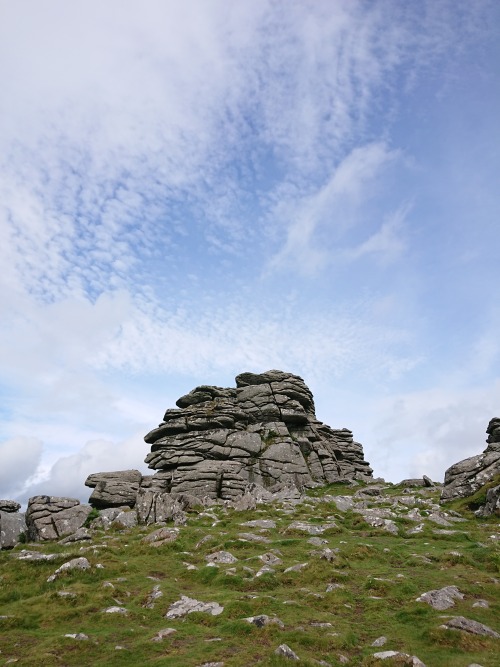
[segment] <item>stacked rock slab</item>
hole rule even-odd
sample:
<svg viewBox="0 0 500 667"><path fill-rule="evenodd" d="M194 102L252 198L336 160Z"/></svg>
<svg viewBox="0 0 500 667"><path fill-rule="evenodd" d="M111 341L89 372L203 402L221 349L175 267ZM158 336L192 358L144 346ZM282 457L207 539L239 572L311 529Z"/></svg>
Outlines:
<svg viewBox="0 0 500 667"><path fill-rule="evenodd" d="M482 454L471 457L454 464L446 471L443 489L441 495L441 500L446 501L458 498L471 496L483 486L500 474L500 418L492 418L489 423L487 430L488 437L486 441L488 445Z"/></svg>
<svg viewBox="0 0 500 667"><path fill-rule="evenodd" d="M124 470L126 471L105 472L90 474L85 481L85 485L94 489L89 499L89 503L97 509L127 506L133 508L136 502L136 498L142 479L142 474L137 470Z"/></svg>
<svg viewBox="0 0 500 667"><path fill-rule="evenodd" d="M255 483L268 489L280 484L299 488L372 476L372 470L364 459L361 445L353 441L352 432L346 429L333 429L316 419L312 393L299 376L276 370L272 370L261 374L245 373L236 376L236 388L223 388L212 386L199 386L177 401L178 409L168 409L161 424L145 436L145 441L151 445L151 451L145 459L150 468L159 471L150 478L143 478L143 484L157 492L189 493L193 495L232 500L242 495L249 484Z"/></svg>

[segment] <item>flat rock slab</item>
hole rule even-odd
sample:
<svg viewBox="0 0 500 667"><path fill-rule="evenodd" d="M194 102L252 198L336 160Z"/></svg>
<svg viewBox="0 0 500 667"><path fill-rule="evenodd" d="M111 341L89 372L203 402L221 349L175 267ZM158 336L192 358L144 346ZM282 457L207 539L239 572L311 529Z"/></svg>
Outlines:
<svg viewBox="0 0 500 667"><path fill-rule="evenodd" d="M190 598L186 596L181 596L181 599L171 604L165 616L165 618L173 619L182 617L193 612L200 612L207 613L213 616L219 615L223 612L224 608L216 602L209 602L207 603Z"/></svg>
<svg viewBox="0 0 500 667"><path fill-rule="evenodd" d="M496 638L500 638L500 634L487 626L474 620L467 619L461 616L457 616L445 622L442 627L459 630L473 634L492 637Z"/></svg>
<svg viewBox="0 0 500 667"><path fill-rule="evenodd" d="M415 656L411 656L405 653L394 651L386 651L382 652L374 653L373 657L379 660L397 659L397 665L405 665L409 667L425 667L425 664L421 661Z"/></svg>
<svg viewBox="0 0 500 667"><path fill-rule="evenodd" d="M241 526L257 528L266 529L272 529L276 528L276 522L273 520L269 520L263 519L261 520L253 520L240 524Z"/></svg>
<svg viewBox="0 0 500 667"><path fill-rule="evenodd" d="M425 602L437 610L445 610L455 605L455 599L463 599L464 595L459 590L456 586L448 586L441 589L431 590L420 595L416 600L418 602Z"/></svg>
<svg viewBox="0 0 500 667"><path fill-rule="evenodd" d="M236 563L238 559L233 555L229 552L224 551L220 551L209 555L205 557L205 560L210 563L217 564L231 564Z"/></svg>
<svg viewBox="0 0 500 667"><path fill-rule="evenodd" d="M287 527L286 532L292 531L303 532L312 535L319 535L325 532L326 530L337 527L335 523L331 522L326 524L314 524L298 521L293 522Z"/></svg>
<svg viewBox="0 0 500 667"><path fill-rule="evenodd" d="M258 627L264 627L271 624L277 624L281 629L285 627L284 623L279 618L275 616L271 617L267 615L263 614L261 615L253 616L242 619Z"/></svg>
<svg viewBox="0 0 500 667"><path fill-rule="evenodd" d="M83 557L79 557L71 560L65 563L58 568L53 574L48 577L47 582L52 582L57 578L63 573L72 570L85 570L90 569L91 566L87 558Z"/></svg>

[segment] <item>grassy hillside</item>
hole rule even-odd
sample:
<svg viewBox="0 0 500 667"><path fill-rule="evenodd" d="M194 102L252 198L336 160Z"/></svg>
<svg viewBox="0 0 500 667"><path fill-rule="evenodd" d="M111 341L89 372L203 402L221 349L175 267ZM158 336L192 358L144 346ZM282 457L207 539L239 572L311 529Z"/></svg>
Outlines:
<svg viewBox="0 0 500 667"><path fill-rule="evenodd" d="M94 531L91 543L19 545L13 552L0 552L0 664L90 666L158 665L188 667L214 663L230 667L254 665L290 665L294 662L273 652L285 643L300 657L300 664L360 665L395 664L389 660L382 663L371 656L378 651L394 650L417 656L429 667L466 667L474 662L486 667L500 666L500 640L440 627L446 619L457 615L481 622L500 633L499 517L478 520L464 510L462 516L437 514L437 491L418 489L402 497L402 489L386 485L380 495L360 495L360 488L338 485L316 490L301 504L259 505L255 511L238 512L220 506L189 515L187 524L180 527L177 538L157 546L143 540L159 526ZM205 602L217 602L225 608L217 617L199 611L177 619L164 618L168 608L183 595ZM416 599L422 592L455 585L465 597L441 612ZM355 492L365 508L384 508L394 515L392 528L373 526L352 509L342 511ZM83 555L90 561L91 569L64 572L53 583L46 580L62 563ZM315 539L325 540L323 545L310 544L311 535L302 528L288 528L294 521L309 523L310 530L334 523ZM206 557L220 551L230 552L238 561L208 567ZM54 560L19 560L22 550L57 555ZM263 614L282 621L259 627L242 619ZM241 526L259 518L275 521L275 527ZM280 558L270 572L255 575L273 557ZM380 635L388 638L382 648L370 646ZM159 630L174 629L160 641L153 641ZM87 640L63 636L78 633L88 636ZM105 612L111 607L121 607L125 612ZM409 534L412 529L423 524L420 532ZM160 597L149 599L154 589ZM452 525L447 527L438 522L444 520Z"/></svg>

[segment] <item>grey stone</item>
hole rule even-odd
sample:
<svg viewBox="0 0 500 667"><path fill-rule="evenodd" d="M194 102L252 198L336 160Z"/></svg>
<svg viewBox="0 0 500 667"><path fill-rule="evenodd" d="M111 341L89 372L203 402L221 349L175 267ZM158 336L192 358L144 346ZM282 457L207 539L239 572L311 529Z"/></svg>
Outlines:
<svg viewBox="0 0 500 667"><path fill-rule="evenodd" d="M203 612L215 616L221 614L224 608L216 602L211 602L205 603L182 595L181 599L171 604L165 616L165 618L173 619L182 617L190 613L197 612Z"/></svg>
<svg viewBox="0 0 500 667"><path fill-rule="evenodd" d="M275 654L288 659L298 661L301 659L298 656L289 646L285 644L281 644L274 652Z"/></svg>
<svg viewBox="0 0 500 667"><path fill-rule="evenodd" d="M164 638L176 632L177 632L177 630L173 628L166 628L158 631L158 632L152 639L152 641L158 642L163 641Z"/></svg>
<svg viewBox="0 0 500 667"><path fill-rule="evenodd" d="M489 423L487 430L487 446L483 453L458 462L446 470L444 484L441 495L441 501L447 501L458 498L471 496L485 484L493 480L500 472L500 418L493 418Z"/></svg>
<svg viewBox="0 0 500 667"><path fill-rule="evenodd" d="M185 522L186 517L181 503L176 494L172 494L167 492L157 492L141 488L137 495L136 507L137 519L140 524L151 524L169 521L173 521L177 524L181 524Z"/></svg>
<svg viewBox="0 0 500 667"><path fill-rule="evenodd" d="M176 540L179 534L179 528L173 527L171 528L163 527L154 531L143 538L141 541L152 546L159 546Z"/></svg>
<svg viewBox="0 0 500 667"><path fill-rule="evenodd" d="M218 551L205 557L205 560L210 563L217 564L231 564L236 563L238 559L230 553L225 551Z"/></svg>
<svg viewBox="0 0 500 667"><path fill-rule="evenodd" d="M13 513L18 512L21 506L18 502L11 500L2 499L0 502L0 512Z"/></svg>
<svg viewBox="0 0 500 667"><path fill-rule="evenodd" d="M475 512L476 516L480 516L484 517L494 515L500 515L500 484L487 491L486 497L486 501L485 505Z"/></svg>
<svg viewBox="0 0 500 667"><path fill-rule="evenodd" d="M89 499L89 503L94 507L101 509L112 507L120 507L126 505L132 508L135 504L136 496L142 480L142 474L137 470L127 470L123 471L105 472L96 473L89 475L85 481L85 485L94 489Z"/></svg>
<svg viewBox="0 0 500 667"><path fill-rule="evenodd" d="M81 505L77 499L48 496L36 496L29 499L26 515L26 521L28 538L32 541L41 541L57 539L74 533L83 526L92 508L88 505Z"/></svg>
<svg viewBox="0 0 500 667"><path fill-rule="evenodd" d="M496 638L500 638L500 634L483 624L473 620L467 619L461 616L458 616L446 621L443 626L449 629L455 629L474 634L484 636L488 636Z"/></svg>
<svg viewBox="0 0 500 667"><path fill-rule="evenodd" d="M11 549L19 543L21 534L26 534L27 529L25 519L25 514L23 513L7 511L0 511L0 549Z"/></svg>
<svg viewBox="0 0 500 667"><path fill-rule="evenodd" d="M128 613L127 609L121 606L112 606L104 610L104 613L115 614L120 614L124 615L128 614Z"/></svg>
<svg viewBox="0 0 500 667"><path fill-rule="evenodd" d="M91 568L90 564L86 557L80 557L71 560L67 562L62 565L51 575L47 578L47 582L52 582L56 579L62 574L68 571L73 570L86 570Z"/></svg>
<svg viewBox="0 0 500 667"><path fill-rule="evenodd" d="M311 535L319 535L323 533L327 530L332 528L336 528L336 524L332 522L325 524L313 524L301 521L295 521L288 526L286 530L287 532L294 531L307 533Z"/></svg>
<svg viewBox="0 0 500 667"><path fill-rule="evenodd" d="M145 608L152 609L154 608L157 600L163 596L162 592L159 585L155 585L151 593L147 597L145 601L142 606Z"/></svg>
<svg viewBox="0 0 500 667"><path fill-rule="evenodd" d="M418 602L425 602L437 610L444 610L454 606L456 599L463 599L464 595L459 590L456 586L446 586L441 589L431 590L420 595L416 600Z"/></svg>
<svg viewBox="0 0 500 667"><path fill-rule="evenodd" d="M80 641L85 641L89 639L89 638L86 634L82 633L78 633L74 634L65 634L64 637L74 639Z"/></svg>
<svg viewBox="0 0 500 667"><path fill-rule="evenodd" d="M257 528L266 529L272 529L276 528L276 523L274 520L266 519L261 519L259 520L253 520L240 524L241 526Z"/></svg>
<svg viewBox="0 0 500 667"><path fill-rule="evenodd" d="M394 658L398 660L397 664L401 665L403 664L408 666L419 667L425 667L424 663L415 656L411 656L408 654L396 651L385 651L373 654L373 657L380 660L384 660Z"/></svg>
<svg viewBox="0 0 500 667"><path fill-rule="evenodd" d="M76 542L81 541L88 541L92 540L92 535L90 531L86 527L81 527L74 533L67 536L59 541L60 544L67 544Z"/></svg>
<svg viewBox="0 0 500 667"><path fill-rule="evenodd" d="M374 647L380 647L386 644L387 640L388 639L384 636L380 636L372 642L371 646Z"/></svg>
<svg viewBox="0 0 500 667"><path fill-rule="evenodd" d="M285 626L283 622L279 618L275 616L271 617L267 615L263 614L261 615L249 617L242 619L259 627L264 627L268 625L273 624L278 625L282 630Z"/></svg>

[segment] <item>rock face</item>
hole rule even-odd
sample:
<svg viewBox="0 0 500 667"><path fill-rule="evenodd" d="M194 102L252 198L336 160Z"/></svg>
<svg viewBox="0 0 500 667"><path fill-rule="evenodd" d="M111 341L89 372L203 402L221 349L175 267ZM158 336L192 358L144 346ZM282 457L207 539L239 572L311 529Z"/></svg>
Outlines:
<svg viewBox="0 0 500 667"><path fill-rule="evenodd" d="M0 549L11 549L19 542L21 534L26 532L25 514L23 513L0 510ZM19 506L21 506L17 503L15 504Z"/></svg>
<svg viewBox="0 0 500 667"><path fill-rule="evenodd" d="M81 505L78 499L47 496L35 496L29 499L26 517L27 534L29 539L35 541L42 541L55 539L75 533L84 523L91 510L90 505Z"/></svg>
<svg viewBox="0 0 500 667"><path fill-rule="evenodd" d="M254 483L266 488L275 488L278 484L300 488L307 486L371 476L372 470L364 459L361 445L353 441L352 432L346 429L333 429L316 419L312 393L300 377L276 369L261 374L245 373L236 376L236 388L223 388L212 386L199 386L177 401L178 409L168 409L161 424L145 436L145 441L152 446L145 462L158 473L142 482L153 491L181 493L233 500L243 494L248 485Z"/></svg>
<svg viewBox="0 0 500 667"><path fill-rule="evenodd" d="M137 470L124 470L126 471L106 472L96 473L89 475L84 484L94 490L89 499L89 503L94 507L100 509L100 508L119 507L127 505L132 508L135 504L136 500L136 496L142 480L142 474Z"/></svg>
<svg viewBox="0 0 500 667"><path fill-rule="evenodd" d="M492 418L489 423L487 430L488 437L486 441L488 445L482 454L468 458L455 464L448 469L445 474L444 486L441 495L441 500L446 501L458 498L471 496L485 484L500 474L500 418Z"/></svg>

